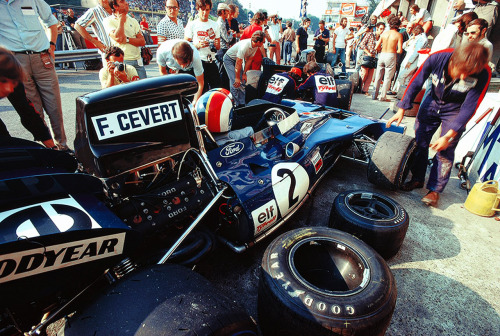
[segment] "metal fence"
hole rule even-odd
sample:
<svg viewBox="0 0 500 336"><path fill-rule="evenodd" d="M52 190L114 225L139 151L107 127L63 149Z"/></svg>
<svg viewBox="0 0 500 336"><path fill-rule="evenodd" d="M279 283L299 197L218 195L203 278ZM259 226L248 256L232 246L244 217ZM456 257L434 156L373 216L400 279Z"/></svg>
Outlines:
<svg viewBox="0 0 500 336"><path fill-rule="evenodd" d="M98 53L98 49L79 49L77 50L71 50L55 51L55 63L67 63L83 61L98 59L101 59L101 55ZM158 49L158 45L147 45L152 51L154 58Z"/></svg>

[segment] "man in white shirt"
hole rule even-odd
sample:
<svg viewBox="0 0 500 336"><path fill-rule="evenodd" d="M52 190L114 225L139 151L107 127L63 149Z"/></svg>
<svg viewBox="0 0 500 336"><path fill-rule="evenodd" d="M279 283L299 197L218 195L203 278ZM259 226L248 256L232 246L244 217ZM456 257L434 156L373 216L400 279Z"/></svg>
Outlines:
<svg viewBox="0 0 500 336"><path fill-rule="evenodd" d="M162 44L165 40L180 39L184 39L184 28L182 20L178 18L179 10L179 5L178 0L166 0L166 16L159 22L157 26L158 44Z"/></svg>
<svg viewBox="0 0 500 336"><path fill-rule="evenodd" d="M196 8L198 12L198 19L189 22L185 29L185 39L188 41L193 42L193 44L199 51L201 58L208 85L205 85L205 90L222 87L216 62L216 54L220 47L220 32L217 24L215 21L209 20L209 14L212 7L212 3L211 0L196 0Z"/></svg>
<svg viewBox="0 0 500 336"><path fill-rule="evenodd" d="M466 34L468 42L477 42L481 44L487 48L489 53L489 61L490 63L493 53L493 46L491 42L486 38L486 34L488 30L488 22L484 19L475 19L467 25L467 29Z"/></svg>
<svg viewBox="0 0 500 336"><path fill-rule="evenodd" d="M166 75L176 73L188 73L193 75L196 77L198 84L198 90L195 95L193 100L193 104L196 104L196 102L203 92L204 88L204 72L199 52L192 44L181 39L176 39L172 40L168 40L161 44L157 51L156 57L160 73Z"/></svg>
<svg viewBox="0 0 500 336"><path fill-rule="evenodd" d="M335 63L340 56L340 61L342 64L342 72L346 72L345 56L346 48L346 37L349 33L349 29L347 27L347 18L341 18L340 26L335 29L333 33L332 41L333 47L332 52L334 55L331 66L334 67ZM349 39L354 37L350 37Z"/></svg>
<svg viewBox="0 0 500 336"><path fill-rule="evenodd" d="M251 64L256 52L264 43L265 35L263 31L255 31L250 39L245 39L240 41L231 47L225 54L223 59L230 83L230 90L237 106L245 104L245 95L244 82L246 82L246 73ZM242 75L241 72L243 62L245 62L245 66Z"/></svg>
<svg viewBox="0 0 500 336"><path fill-rule="evenodd" d="M107 33L111 38L113 45L118 47L124 51L124 63L131 65L136 69L140 79L146 78L146 72L142 60L140 47L145 45L145 40L142 34L139 23L128 15L129 7L126 0L110 0L109 3L113 13L112 15L104 19L104 26Z"/></svg>

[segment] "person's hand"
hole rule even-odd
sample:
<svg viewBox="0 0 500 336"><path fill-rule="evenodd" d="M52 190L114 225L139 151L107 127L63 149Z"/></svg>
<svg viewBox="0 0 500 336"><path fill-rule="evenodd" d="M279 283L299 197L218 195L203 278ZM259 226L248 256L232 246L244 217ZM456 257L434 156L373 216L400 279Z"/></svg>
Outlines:
<svg viewBox="0 0 500 336"><path fill-rule="evenodd" d="M247 76L248 75L244 74L242 76L242 82L244 82L244 84L247 80Z"/></svg>
<svg viewBox="0 0 500 336"><path fill-rule="evenodd" d="M238 78L236 78L234 84L232 85L236 88L240 87L241 85L241 80Z"/></svg>
<svg viewBox="0 0 500 336"><path fill-rule="evenodd" d="M127 13L119 12L117 12L115 13L117 17L119 20L120 21L125 22L127 18Z"/></svg>
<svg viewBox="0 0 500 336"><path fill-rule="evenodd" d="M125 72L126 71L118 71L116 68L115 71L115 76L119 78L122 82L127 82L129 81L127 76Z"/></svg>
<svg viewBox="0 0 500 336"><path fill-rule="evenodd" d="M446 136L443 136L437 139L435 143L432 143L428 146L432 149L438 152L443 150L447 149L452 139Z"/></svg>
<svg viewBox="0 0 500 336"><path fill-rule="evenodd" d="M205 40L200 40L198 44L198 49L205 48L203 47L208 47L209 45L209 41Z"/></svg>
<svg viewBox="0 0 500 336"><path fill-rule="evenodd" d="M332 48L332 53L335 54L336 53L336 49L334 48Z"/></svg>
<svg viewBox="0 0 500 336"><path fill-rule="evenodd" d="M126 37L116 37L116 41L121 44L127 43L126 42Z"/></svg>
<svg viewBox="0 0 500 336"><path fill-rule="evenodd" d="M405 109L399 108L398 112L392 117L388 120L386 124L386 128L389 128L394 121L396 121L396 126L399 126L404 116Z"/></svg>
<svg viewBox="0 0 500 336"><path fill-rule="evenodd" d="M107 69L111 75L114 75L115 70L115 66L114 62L108 62L107 65Z"/></svg>

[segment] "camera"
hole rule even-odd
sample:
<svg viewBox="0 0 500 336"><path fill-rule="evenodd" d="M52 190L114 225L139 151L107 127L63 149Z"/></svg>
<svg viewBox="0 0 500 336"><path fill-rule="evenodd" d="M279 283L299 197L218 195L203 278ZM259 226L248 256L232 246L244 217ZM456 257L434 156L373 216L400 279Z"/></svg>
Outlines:
<svg viewBox="0 0 500 336"><path fill-rule="evenodd" d="M216 48L213 40L211 40L210 39L209 44L210 51L216 53L218 50Z"/></svg>
<svg viewBox="0 0 500 336"><path fill-rule="evenodd" d="M115 66L117 71L124 71L125 67L124 63L118 62L114 62Z"/></svg>

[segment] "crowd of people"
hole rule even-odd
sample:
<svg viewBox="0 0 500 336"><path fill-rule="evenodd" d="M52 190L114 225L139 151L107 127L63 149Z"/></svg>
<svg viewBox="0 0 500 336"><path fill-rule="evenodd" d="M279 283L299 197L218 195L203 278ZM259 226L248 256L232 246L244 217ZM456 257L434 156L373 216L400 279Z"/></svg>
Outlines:
<svg viewBox="0 0 500 336"><path fill-rule="evenodd" d="M285 97L292 98L302 97L308 92L313 103L334 107L338 105L334 73L319 64L326 62L327 50L333 54L332 67L340 60L344 73L351 64L361 73L361 92L386 102L394 81L395 89L408 87L396 114L387 124L400 123L415 96L430 78L416 125L417 152L412 180L402 187L405 191L423 187L429 146L438 151L427 187L430 191L423 200L425 204L435 205L448 180L455 148L466 123L480 103L492 75L486 66L492 55L492 45L487 39L490 23L473 12L463 14L436 36L428 61L419 65L418 51L428 46L428 35L433 23L427 12L415 5L410 8L411 17L407 19L400 13L387 17L383 22L373 15L362 27L348 27L346 18L342 18L335 29L328 29L322 20L313 36L315 57L286 72L274 74L269 81L263 99L278 103ZM261 70L264 61L290 65L296 64L302 51L308 49L310 19L304 17L299 28L294 31L292 22L283 23L277 14L256 12L247 28L236 21L240 10L233 4L220 3L214 9L211 0L197 0L195 8L197 15L189 21L182 19L181 12L187 1L167 0L158 8L166 11L166 15L158 22L157 29L159 47L156 56L160 74L189 73L196 77L198 85L193 104L209 89L224 88L230 91L236 107L245 104L247 75L250 70ZM0 76L0 98L8 97L20 115L23 125L48 147L67 151L59 86L54 67L54 51L57 47L61 17L42 0L13 0L3 5L10 6L9 15L0 11L4 23L0 28L0 59L5 59L11 69ZM133 18L129 8L148 4L123 0L98 0L98 5L77 16L71 8L65 12L64 25L79 47L84 48L87 42L99 49L104 64L98 75L103 88L147 78L140 49L147 44L152 44L147 16ZM22 19L27 4L35 8L32 21ZM429 143L432 135L441 124L442 135L434 144ZM51 134L43 121L44 112L49 117ZM22 32L18 25L19 20L30 27ZM8 135L7 129L0 126L0 135ZM42 122L30 123L29 118L39 118ZM209 15L216 13L217 21L211 20ZM90 26L95 36L87 33ZM295 46L296 58L291 57ZM373 90L369 92L374 77Z"/></svg>

